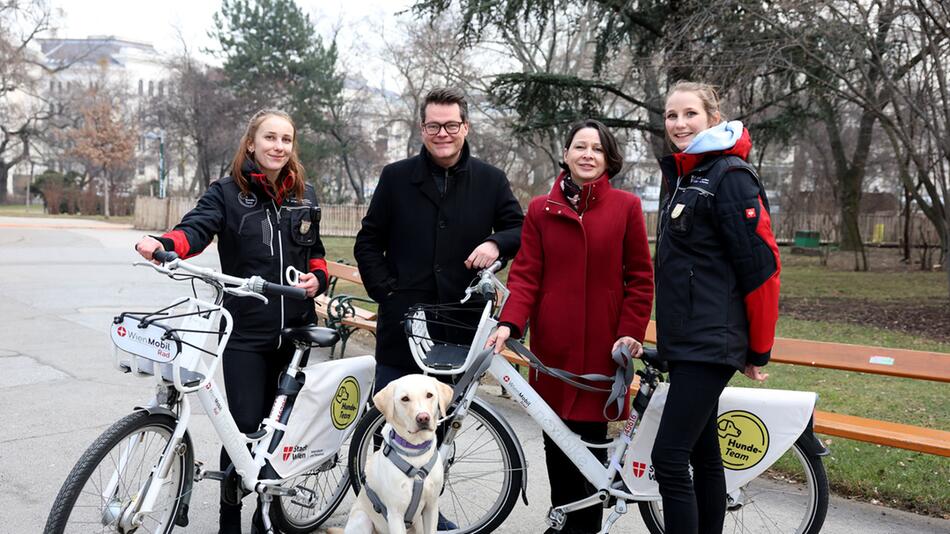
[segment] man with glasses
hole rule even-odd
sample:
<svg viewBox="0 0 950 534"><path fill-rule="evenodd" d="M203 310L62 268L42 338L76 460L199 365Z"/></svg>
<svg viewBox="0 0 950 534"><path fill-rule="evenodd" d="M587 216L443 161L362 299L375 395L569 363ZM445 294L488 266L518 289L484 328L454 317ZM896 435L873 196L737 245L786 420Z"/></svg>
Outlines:
<svg viewBox="0 0 950 534"><path fill-rule="evenodd" d="M469 131L468 108L462 91L452 88L439 88L428 92L420 108L423 147L418 155L388 165L384 168L355 242L354 253L364 285L370 297L378 302L376 360L376 391L403 375L420 372L412 357L402 323L407 309L414 304L458 303L477 271L492 264L498 257L513 258L519 247L523 212L512 192L504 172L472 156L466 138Z"/></svg>

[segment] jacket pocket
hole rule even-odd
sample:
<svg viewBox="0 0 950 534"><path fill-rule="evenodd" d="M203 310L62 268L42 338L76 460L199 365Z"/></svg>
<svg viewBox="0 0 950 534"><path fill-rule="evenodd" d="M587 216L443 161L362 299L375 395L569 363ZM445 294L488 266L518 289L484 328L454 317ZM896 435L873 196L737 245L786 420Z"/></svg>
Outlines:
<svg viewBox="0 0 950 534"><path fill-rule="evenodd" d="M321 211L319 207L305 207L298 209L294 209L290 211L291 219L291 236L293 241L297 244L303 246L311 246L316 243L319 233L318 228L321 215Z"/></svg>
<svg viewBox="0 0 950 534"><path fill-rule="evenodd" d="M679 198L675 202L670 208L670 217L669 228L671 232L680 235L684 235L689 234L692 229L694 220L696 215L696 210L699 194L693 191L688 191Z"/></svg>

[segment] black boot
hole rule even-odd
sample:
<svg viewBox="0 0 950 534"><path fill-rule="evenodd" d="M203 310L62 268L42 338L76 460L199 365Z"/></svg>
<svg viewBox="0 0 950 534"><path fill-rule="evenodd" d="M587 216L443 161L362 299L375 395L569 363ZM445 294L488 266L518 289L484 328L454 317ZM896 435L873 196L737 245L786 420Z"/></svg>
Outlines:
<svg viewBox="0 0 950 534"><path fill-rule="evenodd" d="M219 510L219 534L242 534L241 523L241 504L234 505L221 502Z"/></svg>

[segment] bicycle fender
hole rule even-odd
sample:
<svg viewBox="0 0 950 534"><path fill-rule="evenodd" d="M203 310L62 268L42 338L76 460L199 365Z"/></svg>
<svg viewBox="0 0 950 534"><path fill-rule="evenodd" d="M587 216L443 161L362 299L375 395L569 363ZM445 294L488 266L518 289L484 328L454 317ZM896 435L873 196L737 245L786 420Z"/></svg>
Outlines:
<svg viewBox="0 0 950 534"><path fill-rule="evenodd" d="M160 406L135 406L132 411L146 411L150 415L166 415L176 420L178 419L178 415L173 412L167 408Z"/></svg>
<svg viewBox="0 0 950 534"><path fill-rule="evenodd" d="M494 417L511 437L517 451L522 466L521 473L521 479L522 499L525 505L529 505L526 493L527 483L527 465L526 458L519 439L507 420L500 415L491 404L481 400L479 397L475 397L472 402L478 404Z"/></svg>
<svg viewBox="0 0 950 534"><path fill-rule="evenodd" d="M814 433L813 426L814 418L812 417L809 421L807 426L799 437L796 442L808 453L817 456L826 456L830 454L830 449L828 449Z"/></svg>
<svg viewBox="0 0 950 534"><path fill-rule="evenodd" d="M181 501L178 512L174 520L176 526L185 527L189 524L189 519L188 515L190 506L190 500L194 483L194 477L192 472L192 476L185 476L183 486ZM162 406L135 406L132 411L144 411L151 415L165 415L177 420L179 416L169 409ZM186 431L184 438L188 443L188 446L193 447L190 437Z"/></svg>

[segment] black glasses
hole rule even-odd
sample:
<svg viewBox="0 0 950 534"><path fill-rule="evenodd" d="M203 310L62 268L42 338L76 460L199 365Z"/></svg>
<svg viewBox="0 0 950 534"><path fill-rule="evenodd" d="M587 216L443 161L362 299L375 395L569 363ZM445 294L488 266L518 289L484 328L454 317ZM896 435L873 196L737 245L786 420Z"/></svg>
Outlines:
<svg viewBox="0 0 950 534"><path fill-rule="evenodd" d="M438 135L444 127L446 134L453 135L458 134L462 126L463 122L451 121L444 123L430 122L422 125L424 132L428 135L433 136Z"/></svg>

